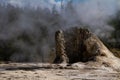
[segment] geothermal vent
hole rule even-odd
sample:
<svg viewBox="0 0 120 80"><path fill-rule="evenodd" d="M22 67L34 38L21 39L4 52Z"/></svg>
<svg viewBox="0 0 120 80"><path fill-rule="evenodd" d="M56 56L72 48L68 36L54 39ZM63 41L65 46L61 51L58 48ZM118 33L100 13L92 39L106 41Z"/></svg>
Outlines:
<svg viewBox="0 0 120 80"><path fill-rule="evenodd" d="M106 46L102 43L98 37L92 33L87 29L77 28L73 28L71 29L70 29L66 31L64 31L60 30L55 33L56 49L56 57L54 61L54 63L68 63L83 62L94 61L99 62L103 64L105 64L112 67L116 69L119 69L120 67L119 62L120 64L120 59L116 58L113 54L113 53L108 50Z"/></svg>

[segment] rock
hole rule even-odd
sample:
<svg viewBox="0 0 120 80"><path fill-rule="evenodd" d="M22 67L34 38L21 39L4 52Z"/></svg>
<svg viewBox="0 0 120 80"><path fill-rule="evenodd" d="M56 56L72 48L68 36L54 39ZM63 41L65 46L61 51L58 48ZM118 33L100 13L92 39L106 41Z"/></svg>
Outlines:
<svg viewBox="0 0 120 80"><path fill-rule="evenodd" d="M54 63L64 63L64 64L69 62L68 58L66 54L65 47L65 43L64 36L62 30L58 30L60 31L57 31L55 35L56 47L56 57L54 61Z"/></svg>
<svg viewBox="0 0 120 80"><path fill-rule="evenodd" d="M86 62L91 61L101 63L102 65L106 65L111 67L117 70L120 70L120 59L119 59L113 55L113 54L102 42L95 34L91 33L88 29L76 28L72 28L72 29L64 31L64 34L62 30L57 31L55 36L56 46L56 57L54 61L54 62L58 63L71 63L82 62ZM65 38L64 36L65 34ZM68 61L69 59L69 62Z"/></svg>

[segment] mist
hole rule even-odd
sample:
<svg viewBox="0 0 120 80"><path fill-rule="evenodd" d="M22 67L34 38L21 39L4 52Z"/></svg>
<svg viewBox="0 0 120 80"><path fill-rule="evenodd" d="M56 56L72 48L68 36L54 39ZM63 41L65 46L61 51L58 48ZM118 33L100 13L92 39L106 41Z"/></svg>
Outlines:
<svg viewBox="0 0 120 80"><path fill-rule="evenodd" d="M70 9L68 12L65 12L65 16L63 17L66 17L67 20L69 25L68 24L68 29L70 25L78 25L76 24L81 25L79 24L84 25L88 25L89 27L87 28L90 28L93 32L99 36L103 37L107 36L105 37L109 37L110 35L109 33L115 29L112 26L108 25L108 21L113 17L114 17L117 12L119 9L118 5L119 7L119 5L117 0L85 0L84 2L78 3L74 3L72 4L73 8L70 13ZM69 17L68 15L71 13L71 14ZM75 22L79 21L78 22L78 23ZM69 3L68 5L70 5ZM66 16L67 14L67 18Z"/></svg>
<svg viewBox="0 0 120 80"><path fill-rule="evenodd" d="M49 54L54 47L54 35L55 31L61 29L65 30L70 28L73 27L83 27L88 28L94 33L101 37L109 38L111 32L115 29L111 26L107 24L110 18L114 17L116 13L119 9L119 5L120 5L117 0L86 0L81 2L79 1L77 2L73 0L69 1L63 1L62 7L61 9L61 4L60 2L56 2L53 0L26 0L0 0L1 4L0 9L0 39L1 43L0 44L0 48L3 48L3 51L0 52L4 53L5 52L9 58L8 60L14 61L18 61L22 62L26 61L30 61L40 62L38 61L47 62L48 60ZM8 49L7 53L5 50L7 50Z"/></svg>

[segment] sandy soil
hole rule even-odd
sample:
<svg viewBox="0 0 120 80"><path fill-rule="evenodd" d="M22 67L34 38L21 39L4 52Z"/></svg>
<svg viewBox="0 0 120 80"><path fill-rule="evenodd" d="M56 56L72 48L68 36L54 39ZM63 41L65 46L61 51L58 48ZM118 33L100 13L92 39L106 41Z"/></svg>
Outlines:
<svg viewBox="0 0 120 80"><path fill-rule="evenodd" d="M92 64L89 64L89 65L85 63L76 63L70 66L66 66L68 67L61 65L49 64L33 63L12 63L6 64L2 63L4 64L0 64L0 80L120 80L120 72L118 72L109 67L101 66L92 66Z"/></svg>

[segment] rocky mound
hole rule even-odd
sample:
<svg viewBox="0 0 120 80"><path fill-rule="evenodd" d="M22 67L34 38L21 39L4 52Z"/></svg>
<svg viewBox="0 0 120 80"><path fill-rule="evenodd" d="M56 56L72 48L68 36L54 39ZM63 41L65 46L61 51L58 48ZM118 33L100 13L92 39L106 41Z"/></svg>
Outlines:
<svg viewBox="0 0 120 80"><path fill-rule="evenodd" d="M56 32L55 36L56 46L56 57L54 61L54 63L68 63L72 64L70 63L83 62L88 62L90 61L97 62L102 65L109 66L117 70L120 70L120 59L114 56L112 52L108 49L96 35L92 33L87 29L77 28L72 28L72 29L65 31L60 30Z"/></svg>

